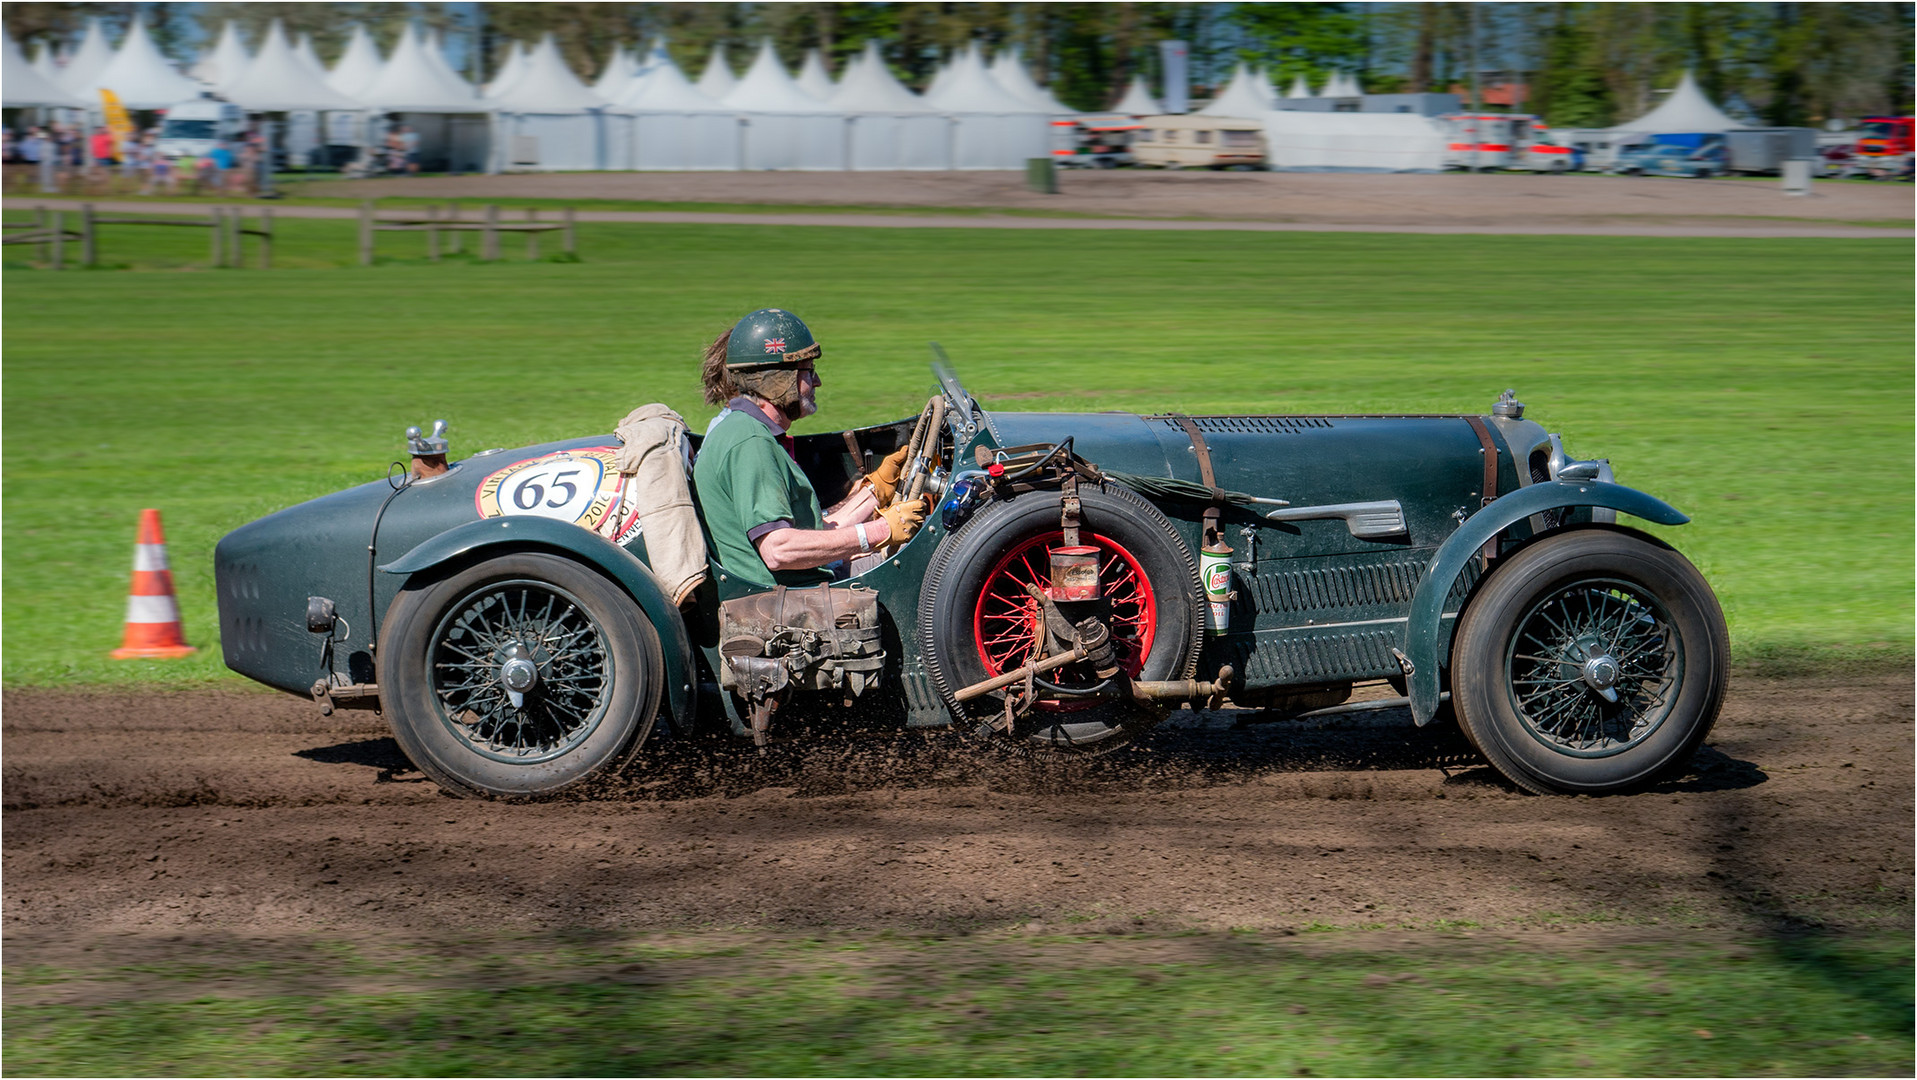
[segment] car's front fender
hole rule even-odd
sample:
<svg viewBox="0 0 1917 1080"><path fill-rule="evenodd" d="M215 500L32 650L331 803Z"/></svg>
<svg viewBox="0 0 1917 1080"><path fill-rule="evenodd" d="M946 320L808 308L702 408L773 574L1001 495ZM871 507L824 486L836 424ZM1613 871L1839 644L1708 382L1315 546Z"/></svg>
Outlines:
<svg viewBox="0 0 1917 1080"><path fill-rule="evenodd" d="M1505 529L1531 515L1567 506L1594 506L1623 512L1663 525L1680 525L1690 520L1687 516L1649 494L1609 482L1556 480L1531 485L1499 498L1470 517L1441 545L1429 563L1412 602L1405 637L1405 656L1411 668L1407 678L1414 720L1422 727L1434 716L1440 702L1439 670L1442 660L1444 604L1464 567L1483 546Z"/></svg>
<svg viewBox="0 0 1917 1080"><path fill-rule="evenodd" d="M469 522L432 537L378 570L405 577L488 552L512 550L548 550L580 560L607 574L635 599L660 636L667 677L668 721L677 733L690 733L695 713L697 687L692 648L683 620L647 566L629 552L592 532L567 522L531 516L505 516Z"/></svg>

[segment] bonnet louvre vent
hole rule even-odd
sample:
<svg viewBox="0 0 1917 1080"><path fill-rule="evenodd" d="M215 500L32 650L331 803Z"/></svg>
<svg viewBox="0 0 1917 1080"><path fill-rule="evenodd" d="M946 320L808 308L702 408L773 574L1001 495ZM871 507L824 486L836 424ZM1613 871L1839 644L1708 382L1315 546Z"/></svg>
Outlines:
<svg viewBox="0 0 1917 1080"><path fill-rule="evenodd" d="M1321 417L1299 416L1193 416L1189 418L1201 432L1214 433L1281 434L1294 433L1310 429L1326 429L1334 426L1332 420ZM1176 419L1169 417L1155 417L1162 423L1174 428L1181 426Z"/></svg>

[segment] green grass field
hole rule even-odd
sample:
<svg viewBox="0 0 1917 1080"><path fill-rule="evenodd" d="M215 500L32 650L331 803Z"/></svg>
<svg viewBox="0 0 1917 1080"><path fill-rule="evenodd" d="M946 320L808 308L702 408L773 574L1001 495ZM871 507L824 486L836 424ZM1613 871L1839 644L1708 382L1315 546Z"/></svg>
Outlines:
<svg viewBox="0 0 1917 1080"><path fill-rule="evenodd" d="M645 942L498 942L499 953L440 954L334 947L291 956L216 945L202 962L72 972L10 966L6 978L12 1002L64 983L69 1004L8 1006L6 1075L1060 1075L1146 1076L1901 1075L1909 1070L1912 948L1907 934L1786 940L1549 946L1450 931L1414 948L1328 933L1318 942L1244 934L1191 934L1170 938L933 938L851 935L812 940L696 934Z"/></svg>
<svg viewBox="0 0 1917 1080"><path fill-rule="evenodd" d="M929 388L927 340L938 339L988 406L1035 410L1334 411L1483 409L1507 385L1578 455L1612 457L1621 481L1660 495L1695 518L1667 535L1708 574L1725 604L1739 661L1795 666L1910 656L1912 644L1912 386L1908 243L1881 241L919 230L728 226L581 226L579 263L510 261L425 263L420 236L381 236L381 265L356 268L350 222L280 220L275 271L205 271L207 237L197 229L122 230L109 236L102 261L135 270L54 273L27 267L24 248L9 252L5 333L5 682L9 686L221 679L209 554L222 533L263 513L383 474L407 425L449 418L456 453L605 431L633 405L661 399L700 424L696 350L744 310L774 304L802 312L828 346L819 428L908 416ZM137 510L162 508L189 638L203 653L171 664L108 661L118 644Z"/></svg>

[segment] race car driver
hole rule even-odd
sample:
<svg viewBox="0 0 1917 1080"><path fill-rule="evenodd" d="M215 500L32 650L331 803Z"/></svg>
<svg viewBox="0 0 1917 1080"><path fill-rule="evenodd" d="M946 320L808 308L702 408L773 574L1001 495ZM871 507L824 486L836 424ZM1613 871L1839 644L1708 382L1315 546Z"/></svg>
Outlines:
<svg viewBox="0 0 1917 1080"><path fill-rule="evenodd" d="M805 324L790 312L770 307L749 313L705 349L702 377L707 401L726 407L706 436L694 466L695 487L719 564L744 580L762 585L802 586L833 580L830 564L910 538L922 524L927 510L923 499L890 506L908 450L901 448L859 482L842 502L823 511L813 486L796 463L788 430L796 420L818 411L814 392L823 383L815 366L823 351Z"/></svg>

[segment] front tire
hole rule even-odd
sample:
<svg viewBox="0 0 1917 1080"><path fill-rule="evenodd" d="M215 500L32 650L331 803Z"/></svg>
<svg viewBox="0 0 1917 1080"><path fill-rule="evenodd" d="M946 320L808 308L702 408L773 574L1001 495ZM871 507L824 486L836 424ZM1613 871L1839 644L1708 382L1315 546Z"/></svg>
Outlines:
<svg viewBox="0 0 1917 1080"><path fill-rule="evenodd" d="M412 762L449 792L468 797L517 798L549 796L598 776L614 773L631 759L650 733L660 706L664 677L660 639L635 602L606 578L569 559L537 552L503 555L401 593L390 610L380 641L377 678L395 737Z"/></svg>
<svg viewBox="0 0 1917 1080"><path fill-rule="evenodd" d="M1637 790L1684 767L1708 734L1720 710L1728 675L1728 635L1718 602L1701 574L1680 554L1645 535L1618 528L1586 528L1547 537L1517 552L1483 584L1460 619L1453 654L1453 703L1470 740L1513 782L1534 793L1603 794Z"/></svg>

